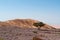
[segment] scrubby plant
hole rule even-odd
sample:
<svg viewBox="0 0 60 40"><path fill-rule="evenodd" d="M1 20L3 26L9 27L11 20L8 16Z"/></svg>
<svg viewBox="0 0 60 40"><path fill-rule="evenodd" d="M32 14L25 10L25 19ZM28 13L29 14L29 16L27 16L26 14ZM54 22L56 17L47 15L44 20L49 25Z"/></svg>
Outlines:
<svg viewBox="0 0 60 40"><path fill-rule="evenodd" d="M34 31L32 32L37 34L37 31Z"/></svg>
<svg viewBox="0 0 60 40"><path fill-rule="evenodd" d="M42 40L42 39L37 37L33 37L33 40Z"/></svg>
<svg viewBox="0 0 60 40"><path fill-rule="evenodd" d="M0 40L2 40L4 39L0 37Z"/></svg>
<svg viewBox="0 0 60 40"><path fill-rule="evenodd" d="M40 22L32 24L37 27L38 27L38 29L39 31L41 27L45 25L43 22Z"/></svg>

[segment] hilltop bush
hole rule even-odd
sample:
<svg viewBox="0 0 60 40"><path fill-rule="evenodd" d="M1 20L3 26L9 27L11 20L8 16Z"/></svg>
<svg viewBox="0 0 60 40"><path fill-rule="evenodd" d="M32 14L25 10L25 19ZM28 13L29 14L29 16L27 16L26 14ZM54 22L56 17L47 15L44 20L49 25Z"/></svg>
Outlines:
<svg viewBox="0 0 60 40"><path fill-rule="evenodd" d="M39 31L41 27L45 25L43 22L40 22L32 24L37 27L38 27L38 29Z"/></svg>

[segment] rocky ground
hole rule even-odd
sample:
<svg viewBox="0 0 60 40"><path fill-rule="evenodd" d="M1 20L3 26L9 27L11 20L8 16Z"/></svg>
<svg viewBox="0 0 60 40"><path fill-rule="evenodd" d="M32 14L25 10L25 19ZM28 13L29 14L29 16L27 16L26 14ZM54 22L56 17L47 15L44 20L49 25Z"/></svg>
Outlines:
<svg viewBox="0 0 60 40"><path fill-rule="evenodd" d="M1 28L0 26L0 39L5 40L40 40L41 39L42 40L60 40L60 30L58 29L51 30L43 29L38 30L37 28L22 28L14 26L13 27L11 26L7 27L6 25L6 27L2 26ZM39 38L39 39L35 39L38 38Z"/></svg>

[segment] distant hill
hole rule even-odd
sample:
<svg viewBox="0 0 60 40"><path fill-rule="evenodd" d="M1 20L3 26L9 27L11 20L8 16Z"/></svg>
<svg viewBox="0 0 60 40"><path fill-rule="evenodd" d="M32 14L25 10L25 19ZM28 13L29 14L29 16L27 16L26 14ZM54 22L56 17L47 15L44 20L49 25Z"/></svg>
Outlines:
<svg viewBox="0 0 60 40"><path fill-rule="evenodd" d="M4 22L0 22L0 26L15 26L23 28L38 28L36 27L32 24L39 22L40 22L40 21L29 19L15 19L13 20L9 20ZM47 29L55 29L55 28L47 24L46 24L42 27L40 28Z"/></svg>

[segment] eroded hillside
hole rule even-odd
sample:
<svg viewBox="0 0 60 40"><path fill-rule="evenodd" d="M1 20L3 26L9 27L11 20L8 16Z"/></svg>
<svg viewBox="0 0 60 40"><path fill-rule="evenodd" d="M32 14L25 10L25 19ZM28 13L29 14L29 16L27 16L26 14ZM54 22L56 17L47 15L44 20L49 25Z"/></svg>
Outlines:
<svg viewBox="0 0 60 40"><path fill-rule="evenodd" d="M35 28L37 27L32 24L36 23L41 21L39 21L30 19L16 19L12 20L9 20L4 22L0 22L0 26L15 26L23 28ZM40 28L50 29L54 29L54 27L50 26L47 24L46 24L42 27Z"/></svg>

